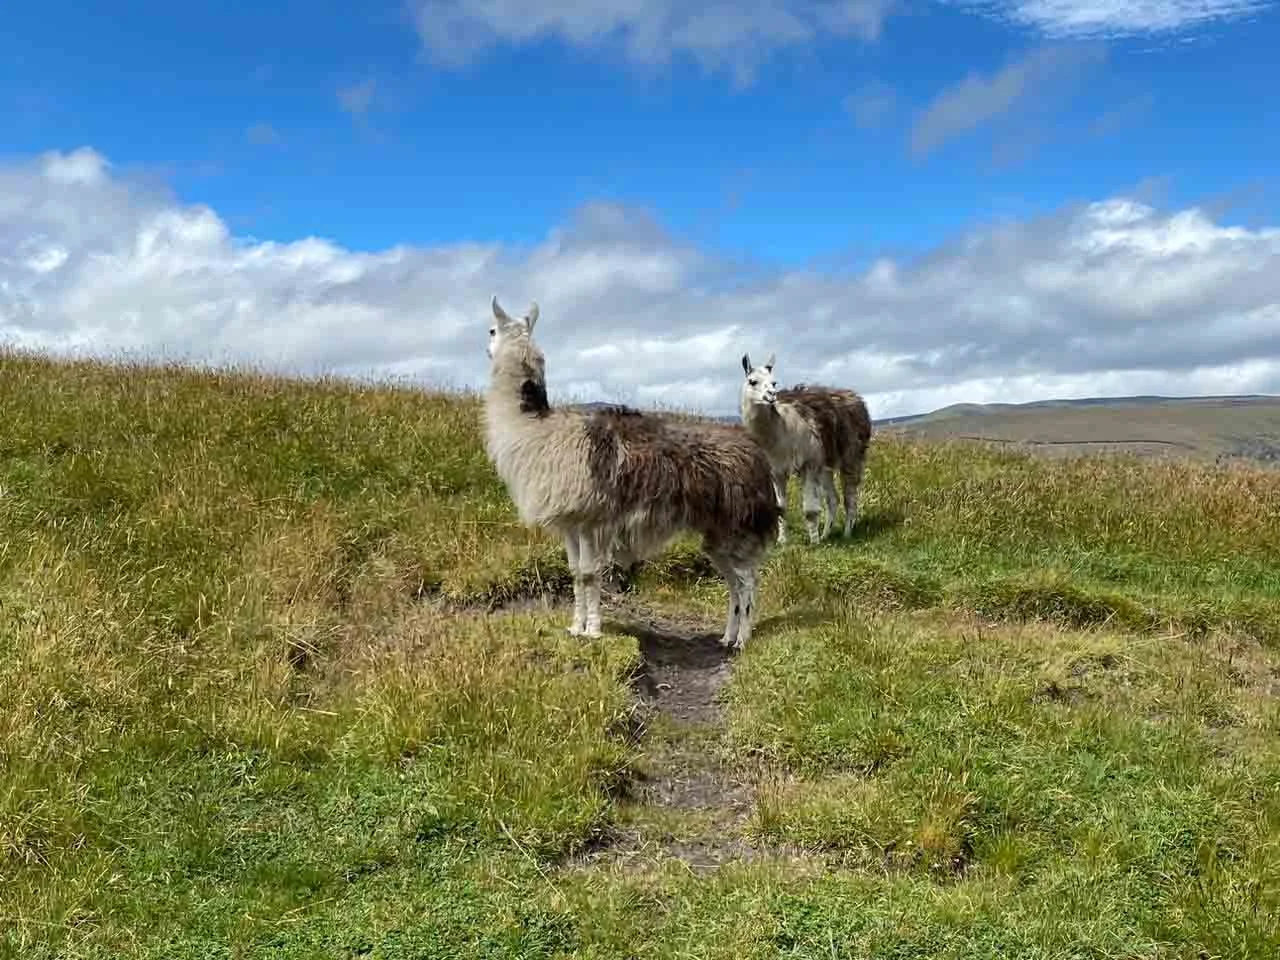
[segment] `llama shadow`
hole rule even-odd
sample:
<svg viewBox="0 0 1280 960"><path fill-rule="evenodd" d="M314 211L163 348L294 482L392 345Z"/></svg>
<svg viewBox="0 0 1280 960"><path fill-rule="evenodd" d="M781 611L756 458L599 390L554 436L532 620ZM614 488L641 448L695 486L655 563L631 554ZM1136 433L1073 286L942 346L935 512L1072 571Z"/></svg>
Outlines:
<svg viewBox="0 0 1280 960"><path fill-rule="evenodd" d="M830 618L824 615L820 610L812 609L804 609L780 614L776 614L763 618L756 623L753 637L766 636L787 629L802 629L816 627L828 622Z"/></svg>
<svg viewBox="0 0 1280 960"><path fill-rule="evenodd" d="M645 666L675 670L686 669L699 670L712 669L733 659L734 651L722 645L720 633L681 629L673 625L650 623L624 622L610 622L607 627L617 632L636 637L642 662Z"/></svg>
<svg viewBox="0 0 1280 960"><path fill-rule="evenodd" d="M688 634L649 626L633 627L628 631L638 639L640 662L632 678L632 685L639 697L659 713L678 721L702 724L716 722L721 714L717 695L728 679L734 652L721 645L719 633Z"/></svg>
<svg viewBox="0 0 1280 960"><path fill-rule="evenodd" d="M901 526L905 520L905 514L899 507L873 508L860 514L849 538L840 537L835 539L854 541L870 540L890 532Z"/></svg>

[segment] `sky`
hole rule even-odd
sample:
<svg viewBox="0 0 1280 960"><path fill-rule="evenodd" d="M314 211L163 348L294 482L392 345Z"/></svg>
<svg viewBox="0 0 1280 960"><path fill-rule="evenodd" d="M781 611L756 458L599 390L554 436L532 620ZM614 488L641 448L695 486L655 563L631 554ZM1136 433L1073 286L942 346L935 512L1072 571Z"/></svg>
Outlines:
<svg viewBox="0 0 1280 960"><path fill-rule="evenodd" d="M1127 395L1280 393L1280 0L365 0L263 0L258 4L46 1L7 9L0 59L0 343L64 354L246 364L281 372L401 378L424 386L484 387L491 296L514 314L536 301L552 401L604 400L735 413L744 354L776 356L780 383L819 382L858 389L877 418L924 412L952 403Z"/></svg>

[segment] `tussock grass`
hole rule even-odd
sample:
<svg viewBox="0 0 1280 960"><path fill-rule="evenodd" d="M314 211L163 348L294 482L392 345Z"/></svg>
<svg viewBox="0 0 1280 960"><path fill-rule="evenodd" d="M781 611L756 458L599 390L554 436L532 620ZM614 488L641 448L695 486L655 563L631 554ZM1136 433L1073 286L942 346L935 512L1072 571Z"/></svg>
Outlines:
<svg viewBox="0 0 1280 960"><path fill-rule="evenodd" d="M536 602L569 586L560 544L521 526L482 451L476 398L328 381L291 382L243 372L79 363L0 353L0 915L0 955L29 957L480 956L1272 957L1280 951L1280 724L1275 705L1280 686L1280 474L1131 459L1040 461L1006 452L882 437L873 442L858 534L813 548L797 542L772 554L763 581L766 620L727 686L726 758L763 771L738 842L793 851L696 877L670 859L654 865L573 861L619 818L618 797L641 762L630 739L637 640L623 635L588 644L564 636L564 614ZM690 542L678 542L634 579L641 601L719 626L723 590ZM695 832L706 812L664 811L666 833Z"/></svg>

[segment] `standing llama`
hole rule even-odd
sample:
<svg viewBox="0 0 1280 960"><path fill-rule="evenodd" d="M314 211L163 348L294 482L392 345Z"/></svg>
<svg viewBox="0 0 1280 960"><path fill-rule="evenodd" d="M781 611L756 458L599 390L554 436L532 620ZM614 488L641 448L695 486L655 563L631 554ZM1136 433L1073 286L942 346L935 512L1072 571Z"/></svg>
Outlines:
<svg viewBox="0 0 1280 960"><path fill-rule="evenodd" d="M778 542L785 542L785 515L789 478L798 471L802 481L802 502L806 527L812 543L826 539L835 523L838 505L833 471L841 473L845 514L844 536L851 535L857 516L859 490L871 435L871 420L864 400L852 390L800 384L792 388L778 389L774 373L775 357L772 353L762 367L753 367L747 354L742 355L742 364L746 377L741 390L741 418L745 427L767 452L773 468L773 480L780 511ZM827 507L821 528L818 518L822 499Z"/></svg>
<svg viewBox="0 0 1280 960"><path fill-rule="evenodd" d="M759 569L776 536L779 514L768 457L756 442L738 425L690 420L618 406L590 409L552 408L547 399L544 355L530 336L540 313L535 302L523 318L511 318L493 297L494 322L489 331L490 381L485 399L486 449L525 524L549 529L563 538L574 584L574 608L570 635L593 637L601 636L601 573L614 551L634 562L653 555L683 530L699 533L710 560L729 586L728 614L722 644L739 650L749 641L755 616Z"/></svg>

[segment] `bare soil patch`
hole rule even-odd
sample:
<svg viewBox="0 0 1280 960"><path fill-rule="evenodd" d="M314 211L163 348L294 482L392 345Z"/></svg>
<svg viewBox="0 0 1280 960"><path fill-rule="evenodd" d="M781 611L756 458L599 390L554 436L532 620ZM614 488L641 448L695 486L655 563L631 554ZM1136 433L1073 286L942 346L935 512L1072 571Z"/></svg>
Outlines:
<svg viewBox="0 0 1280 960"><path fill-rule="evenodd" d="M633 601L615 596L609 600L612 614L608 627L637 637L641 662L632 680L639 704L636 742L643 747L643 757L620 804L619 825L576 861L578 865L609 863L628 869L642 869L663 860L678 860L697 873L710 872L728 862L801 858L799 851L754 842L743 835L754 806L759 772L729 755L724 744L724 713L719 694L731 676L734 653L720 644L720 624L656 615Z"/></svg>

